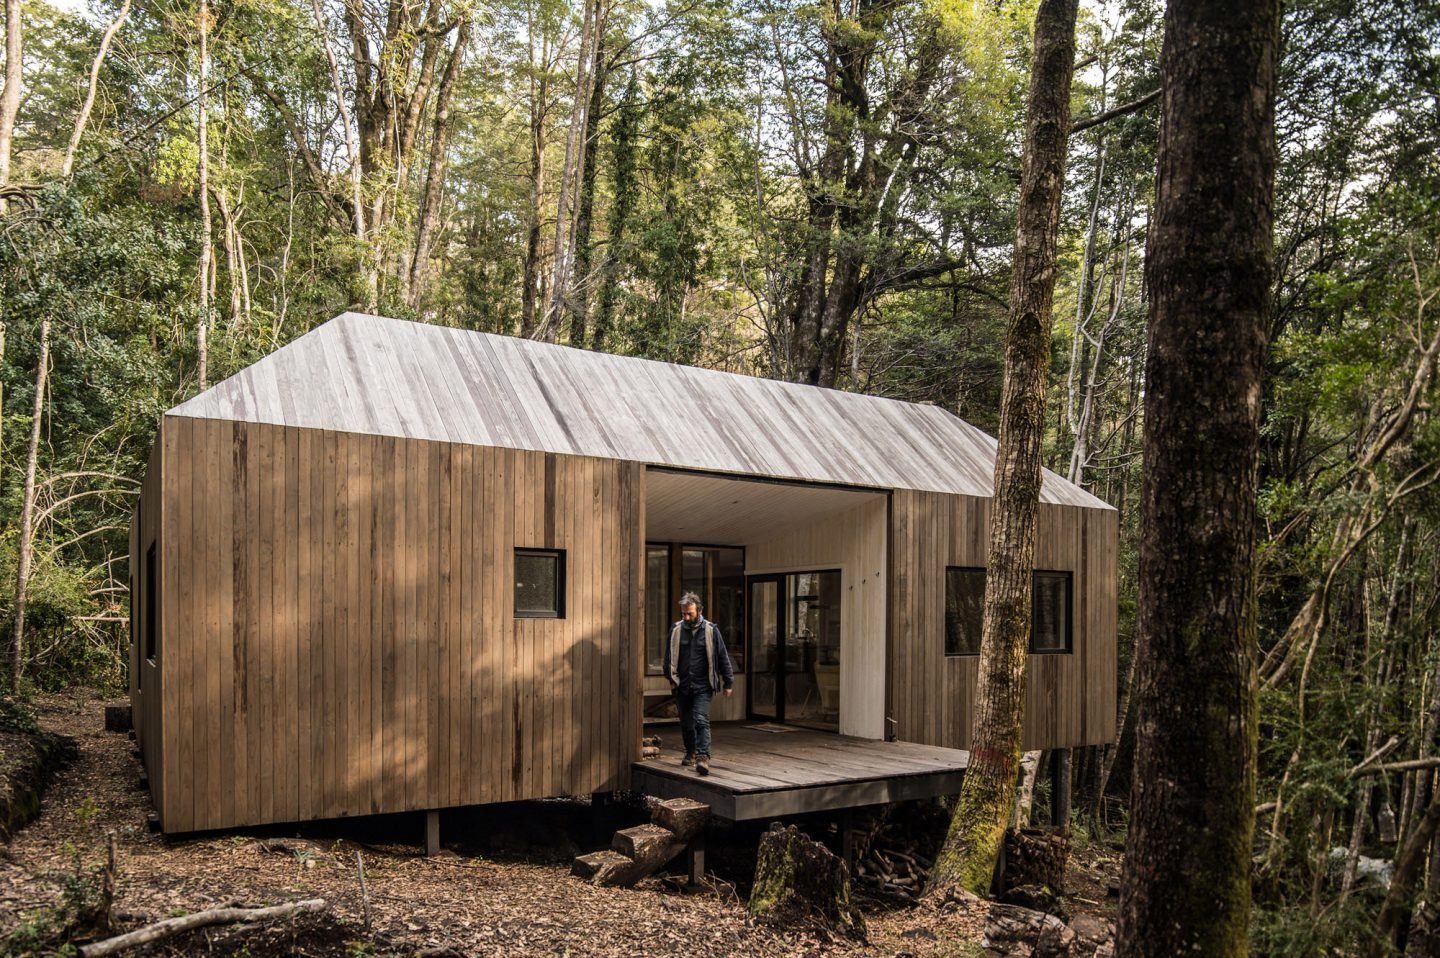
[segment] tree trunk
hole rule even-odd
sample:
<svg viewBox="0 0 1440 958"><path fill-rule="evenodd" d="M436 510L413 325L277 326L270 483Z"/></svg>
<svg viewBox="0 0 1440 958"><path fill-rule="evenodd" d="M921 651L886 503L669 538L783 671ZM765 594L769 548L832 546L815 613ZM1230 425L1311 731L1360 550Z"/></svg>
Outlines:
<svg viewBox="0 0 1440 958"><path fill-rule="evenodd" d="M541 248L541 237L543 225L542 211L545 183L544 155L546 143L546 100L548 96L548 80L541 67L548 67L548 39L542 39L541 60L537 65L534 55L534 25L531 29L531 43L530 196L527 229L526 251L522 284L522 310L520 335L527 338L535 332L539 318L538 313ZM543 72L538 81L534 76L536 72Z"/></svg>
<svg viewBox="0 0 1440 958"><path fill-rule="evenodd" d="M1410 913L1412 892L1418 875L1440 824L1440 802L1431 805L1398 854L1390 886L1376 922L1376 928L1369 954L1372 958L1383 958L1394 953L1391 946L1397 945L1397 932Z"/></svg>
<svg viewBox="0 0 1440 958"><path fill-rule="evenodd" d="M638 195L636 141L639 134L641 111L637 79L632 72L617 118L613 125L612 200L608 220L604 257L601 269L599 298L590 346L594 350L603 352L614 324L614 318L619 298L619 276L621 257L626 234Z"/></svg>
<svg viewBox="0 0 1440 958"><path fill-rule="evenodd" d="M347 101L336 58L332 49L323 11L318 0L312 0L312 11L319 31L347 148L351 194L353 231L359 247L355 253L359 258L360 298L365 310L373 312L379 308L378 273L367 227L367 215L364 196L362 149L357 142L355 121Z"/></svg>
<svg viewBox="0 0 1440 958"><path fill-rule="evenodd" d="M41 325L40 352L35 381L35 395L30 436L27 451L18 548L16 585L14 605L14 619L10 651L10 689L12 693L19 693L24 664L24 622L26 607L28 581L33 555L33 523L35 500L35 485L45 393L48 374L50 331L50 319L44 318Z"/></svg>
<svg viewBox="0 0 1440 958"><path fill-rule="evenodd" d="M933 870L931 891L948 891L956 885L981 895L989 889L1010 812L1021 745L1037 512L1042 479L1040 456L1051 340L1057 238L1073 70L1077 0L1042 0L1036 16L1033 63L1029 94L1005 363L1005 376L991 513L981 651L971 758L946 839Z"/></svg>
<svg viewBox="0 0 1440 958"><path fill-rule="evenodd" d="M592 90L596 73L595 50L597 37L604 29L599 0L583 0L582 28L577 59L575 92L569 129L567 133L565 157L560 179L555 232L555 248L551 294L540 334L545 340L553 342L563 321L571 286L575 236L574 220L586 153Z"/></svg>
<svg viewBox="0 0 1440 958"><path fill-rule="evenodd" d="M22 0L5 0L5 43L6 61L3 91L0 89L0 187L8 184L10 177L13 137L20 102L23 58L22 25Z"/></svg>
<svg viewBox="0 0 1440 958"><path fill-rule="evenodd" d="M200 208L199 313L197 324L197 360L199 390L204 391L208 386L208 335L210 304L211 239L212 227L209 192L207 92L209 65L208 40L210 15L208 0L200 0L197 15L197 29L199 46L197 116L198 160L198 196Z"/></svg>
<svg viewBox="0 0 1440 958"><path fill-rule="evenodd" d="M1137 742L1116 954L1240 956L1247 952L1256 757L1256 646L1253 573L1259 415L1273 272L1272 199L1275 162L1274 118L1279 2L1208 1L1169 5L1162 58L1163 98L1155 213L1151 221L1146 276L1150 296L1138 609Z"/></svg>
<svg viewBox="0 0 1440 958"><path fill-rule="evenodd" d="M574 237L575 256L569 304L571 315L569 341L572 346L585 348L588 331L590 291L592 283L594 206L597 180L598 122L603 107L608 71L603 68L605 31L601 30L596 39L596 73L592 87L590 108L587 113L587 129Z"/></svg>
<svg viewBox="0 0 1440 958"><path fill-rule="evenodd" d="M99 75L113 40L127 18L131 5L131 0L124 0L120 10L103 35L90 71L86 96L77 115L67 147L62 166L62 174L66 179L72 174L73 162L97 95Z"/></svg>
<svg viewBox="0 0 1440 958"><path fill-rule="evenodd" d="M430 255L439 221L442 189L446 166L450 107L470 35L471 23L468 18L460 25L455 46L448 63L439 89L434 120L431 149L415 247L406 285L407 302L412 308L416 307L422 295Z"/></svg>

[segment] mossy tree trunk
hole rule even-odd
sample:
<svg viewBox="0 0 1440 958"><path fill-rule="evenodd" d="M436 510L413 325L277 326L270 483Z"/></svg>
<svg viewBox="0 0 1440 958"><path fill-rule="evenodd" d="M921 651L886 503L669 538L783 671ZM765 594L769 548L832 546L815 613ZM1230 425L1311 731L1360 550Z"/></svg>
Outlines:
<svg viewBox="0 0 1440 958"><path fill-rule="evenodd" d="M1272 198L1275 162L1274 113L1279 4L1274 0L1194 0L1168 5L1162 60L1163 101L1155 207L1151 218L1146 267L1150 302L1146 391L1137 650L1137 741L1116 953L1123 956L1243 956L1247 949L1256 757L1256 650L1253 569L1259 414L1273 273Z"/></svg>
<svg viewBox="0 0 1440 958"><path fill-rule="evenodd" d="M1070 114L1069 103L1074 58L1077 0L1041 0L1036 18L1005 361L1005 376L991 518L974 733L968 766L947 837L935 864L930 892L943 893L958 885L981 895L988 891L1013 802L1020 751L1029 638L1036 515L1042 479L1040 456L1051 342L1057 235Z"/></svg>

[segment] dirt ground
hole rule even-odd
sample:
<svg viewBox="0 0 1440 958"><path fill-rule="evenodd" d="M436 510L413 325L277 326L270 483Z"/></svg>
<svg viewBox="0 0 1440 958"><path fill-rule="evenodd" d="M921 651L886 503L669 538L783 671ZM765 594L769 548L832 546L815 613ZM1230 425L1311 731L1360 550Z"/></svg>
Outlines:
<svg viewBox="0 0 1440 958"><path fill-rule="evenodd" d="M686 892L678 875L646 880L634 889L597 889L568 875L569 862L577 852L606 846L613 829L644 821L643 806L619 804L596 810L579 801L531 802L442 815L443 855L427 859L419 854L422 818L402 815L171 838L149 831L150 799L138 786L140 768L127 735L103 732L103 703L79 692L36 702L41 727L75 737L79 756L52 783L40 816L0 852L0 937L62 901L77 872L93 871L104 860L107 831L116 835L118 876L114 904L118 932L172 916L226 905L261 906L322 897L330 907L323 913L263 927L202 929L128 955L575 955L780 956L861 955L922 957L980 955L985 903L937 908L866 902L869 941L863 944L756 926L746 915L743 897L758 830L716 828L709 841L710 881L702 892ZM1118 852L1089 848L1072 857L1071 908L1114 917L1107 889L1118 866ZM359 880L357 855L363 860L370 919Z"/></svg>

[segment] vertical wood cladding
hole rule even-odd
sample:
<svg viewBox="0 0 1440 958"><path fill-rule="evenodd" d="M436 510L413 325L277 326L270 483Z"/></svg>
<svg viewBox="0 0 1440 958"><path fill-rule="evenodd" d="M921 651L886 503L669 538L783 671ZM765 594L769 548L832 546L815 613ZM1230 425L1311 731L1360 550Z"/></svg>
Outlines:
<svg viewBox="0 0 1440 958"><path fill-rule="evenodd" d="M153 460L134 540L143 567L146 532L163 511L161 668L141 672L141 737L166 832L519 800L626 786L640 735L637 659L643 519L639 464L432 441L168 416L157 444L163 470ZM515 548L562 548L566 554L565 619L518 619L513 616ZM164 718L154 719L151 704L162 701Z"/></svg>
<svg viewBox="0 0 1440 958"><path fill-rule="evenodd" d="M948 494L895 491L891 511L892 576L889 609L892 650L889 683L891 713L900 740L969 749L979 657L944 655L945 566L984 566L989 505L988 499ZM1116 730L1116 648L1118 515L1115 511L1040 503L1039 508L1035 568L1073 572L1073 648L1068 654L1030 654L1024 722L1025 749L1087 745L1113 741Z"/></svg>

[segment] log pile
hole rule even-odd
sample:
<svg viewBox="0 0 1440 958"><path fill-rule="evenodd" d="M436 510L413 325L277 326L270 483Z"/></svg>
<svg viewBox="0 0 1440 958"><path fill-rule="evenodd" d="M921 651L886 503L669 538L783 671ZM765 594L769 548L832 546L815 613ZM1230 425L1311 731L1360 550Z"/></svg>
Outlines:
<svg viewBox="0 0 1440 958"><path fill-rule="evenodd" d="M875 891L913 901L920 897L928 884L933 863L930 842L922 841L913 829L904 828L900 823L887 823L870 836L869 841L859 846L864 849L856 858L856 873L858 881Z"/></svg>
<svg viewBox="0 0 1440 958"><path fill-rule="evenodd" d="M642 737L641 750L641 756L642 760L651 760L658 759L661 753L662 739L657 735L655 736L646 736Z"/></svg>
<svg viewBox="0 0 1440 958"><path fill-rule="evenodd" d="M1002 892L1022 886L1044 886L1063 895L1069 855L1069 837L1064 831L1035 827L1028 827L1018 831L1007 829L1004 839L1005 866L1002 878Z"/></svg>

